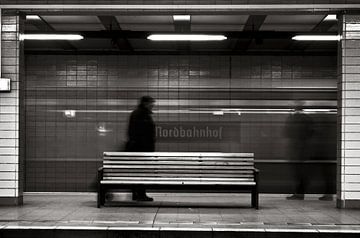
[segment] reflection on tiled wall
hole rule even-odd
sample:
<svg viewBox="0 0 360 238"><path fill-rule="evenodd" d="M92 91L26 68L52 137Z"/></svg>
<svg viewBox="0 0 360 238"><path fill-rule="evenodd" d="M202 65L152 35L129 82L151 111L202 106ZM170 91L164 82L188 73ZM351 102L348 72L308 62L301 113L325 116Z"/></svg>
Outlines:
<svg viewBox="0 0 360 238"><path fill-rule="evenodd" d="M122 151L126 138L126 132L129 113L136 106L138 98L143 95L152 95L156 100L154 119L157 125L157 151L211 151L234 152L255 152L257 160L278 159L288 159L287 139L284 135L284 127L289 108L300 102L309 108L331 108L336 106L336 57L321 56L127 56L55 56L27 55L26 63L26 191L90 191L95 189L96 170L101 164L102 151ZM336 114L312 114L315 130L309 157L320 159L335 159L337 152L331 148L336 148Z"/></svg>

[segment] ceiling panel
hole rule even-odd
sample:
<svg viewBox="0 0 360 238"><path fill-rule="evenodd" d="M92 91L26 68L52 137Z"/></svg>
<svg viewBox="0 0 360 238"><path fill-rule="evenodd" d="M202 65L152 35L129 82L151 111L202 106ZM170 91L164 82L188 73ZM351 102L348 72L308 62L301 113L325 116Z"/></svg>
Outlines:
<svg viewBox="0 0 360 238"><path fill-rule="evenodd" d="M283 31L288 32L286 31L293 32L302 32L311 31L315 26L316 25L302 24L265 24L261 26L260 30L263 31Z"/></svg>
<svg viewBox="0 0 360 238"><path fill-rule="evenodd" d="M264 22L264 24L317 24L322 21L322 19L326 16L324 15L270 15L268 16L267 16Z"/></svg>
<svg viewBox="0 0 360 238"><path fill-rule="evenodd" d="M260 29L260 30L265 31L311 31L316 25L320 23L325 16L323 15L270 15L268 16L267 16L263 24Z"/></svg>
<svg viewBox="0 0 360 238"><path fill-rule="evenodd" d="M248 15L194 15L192 16L191 17L191 23L194 24L235 24L244 25L246 22L248 18Z"/></svg>
<svg viewBox="0 0 360 238"><path fill-rule="evenodd" d="M148 31L152 32L161 31L174 31L174 29L175 29L173 24L133 24L128 23L124 24L120 24L120 26L122 29L122 30L141 31Z"/></svg>
<svg viewBox="0 0 360 238"><path fill-rule="evenodd" d="M216 32L235 31L242 31L244 27L244 25L234 25L226 24L228 25L219 24L213 25L207 24L209 25L203 24L191 24L191 30L194 31L201 31Z"/></svg>
<svg viewBox="0 0 360 238"><path fill-rule="evenodd" d="M60 31L96 31L105 30L104 26L101 24L93 24L89 23L87 24L50 24L55 30Z"/></svg>
<svg viewBox="0 0 360 238"><path fill-rule="evenodd" d="M97 16L41 16L45 21L49 23L64 24L76 24L76 23L80 24L84 23L85 24L97 23L101 24L101 23Z"/></svg>
<svg viewBox="0 0 360 238"><path fill-rule="evenodd" d="M116 16L117 21L121 24L126 23L128 24L133 23L142 24L146 23L153 24L172 24L173 22L172 16L161 15L157 16L156 15L144 16L131 16L126 15L122 16Z"/></svg>

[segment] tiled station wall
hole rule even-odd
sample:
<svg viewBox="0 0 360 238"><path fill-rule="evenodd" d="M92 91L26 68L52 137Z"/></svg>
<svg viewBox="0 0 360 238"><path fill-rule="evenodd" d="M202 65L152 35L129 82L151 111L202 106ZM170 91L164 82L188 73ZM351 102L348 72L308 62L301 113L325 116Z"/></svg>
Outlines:
<svg viewBox="0 0 360 238"><path fill-rule="evenodd" d="M138 5L147 4L174 4L178 5L183 4L290 4L333 4L356 3L359 1L355 0L289 0L228 0L104 0L100 1L92 0L1 0L5 4L140 4Z"/></svg>
<svg viewBox="0 0 360 238"><path fill-rule="evenodd" d="M20 111L23 110L21 100L23 99L20 88L22 85L20 82L20 77L22 77L24 72L20 71L19 66L19 58L22 52L20 49L20 44L17 38L22 24L20 24L20 17L14 16L3 15L1 20L2 22L2 26L0 30L2 31L1 38L2 61L1 70L3 78L9 78L11 81L11 92L0 92L0 197L5 198L3 199L21 197L22 186L23 167L21 166L23 157L20 141L19 124L23 122L22 118L20 116Z"/></svg>
<svg viewBox="0 0 360 238"><path fill-rule="evenodd" d="M135 108L138 98L143 95L151 95L157 100L154 117L157 126L157 151L211 151L234 152L254 152L257 160L288 160L292 158L285 133L287 113L272 113L268 111L253 113L229 113L225 111L224 115L213 115L221 109L238 108L261 109L278 109L291 108L300 103L309 108L327 108L336 106L336 57L330 56L98 56L26 55L26 191L94 191L97 167L101 166L102 151L122 151L124 146L129 113ZM306 155L307 159L328 160L336 160L336 114L317 113L312 115L314 134L310 140ZM288 190L292 188L291 168L278 166L273 174L274 167L267 167L262 178L263 183L271 187ZM313 176L321 176L319 171L313 171Z"/></svg>

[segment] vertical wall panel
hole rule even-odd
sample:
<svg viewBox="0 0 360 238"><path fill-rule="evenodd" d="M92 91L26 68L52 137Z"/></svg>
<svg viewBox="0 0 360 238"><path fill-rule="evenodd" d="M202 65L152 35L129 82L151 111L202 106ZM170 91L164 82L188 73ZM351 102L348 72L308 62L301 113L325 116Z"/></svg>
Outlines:
<svg viewBox="0 0 360 238"><path fill-rule="evenodd" d="M19 16L14 16L2 15L1 29L2 31L1 37L2 57L1 61L2 73L2 77L11 79L11 92L1 92L0 95L0 204L18 204L22 203L22 185L23 181L21 181L23 170L21 165L22 163L22 158L20 158L19 134L20 112L20 81L19 81L21 73L19 65L20 65L20 56L22 53L21 44L18 39L18 33L21 32L22 27L22 23Z"/></svg>
<svg viewBox="0 0 360 238"><path fill-rule="evenodd" d="M338 76L339 80L338 84L339 92L338 108L339 106L338 123L338 177L337 181L338 207L360 207L360 186L359 182L356 178L360 173L360 157L358 151L360 147L360 135L358 132L358 126L360 122L360 70L360 52L356 51L360 42L360 16L356 15L343 15L341 22L341 27L342 39L339 45L339 56Z"/></svg>

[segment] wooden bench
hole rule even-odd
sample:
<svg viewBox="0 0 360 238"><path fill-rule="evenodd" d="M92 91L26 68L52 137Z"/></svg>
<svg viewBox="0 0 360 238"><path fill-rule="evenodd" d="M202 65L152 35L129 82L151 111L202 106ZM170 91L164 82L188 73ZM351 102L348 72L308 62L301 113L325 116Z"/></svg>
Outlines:
<svg viewBox="0 0 360 238"><path fill-rule="evenodd" d="M142 187L146 189L187 190L205 190L213 192L218 191L236 192L243 191L251 192L251 206L258 209L258 171L254 166L254 153L208 153L186 152L104 152L103 165L98 171L98 191L97 206L105 205L105 193L111 189L132 189L138 187Z"/></svg>

